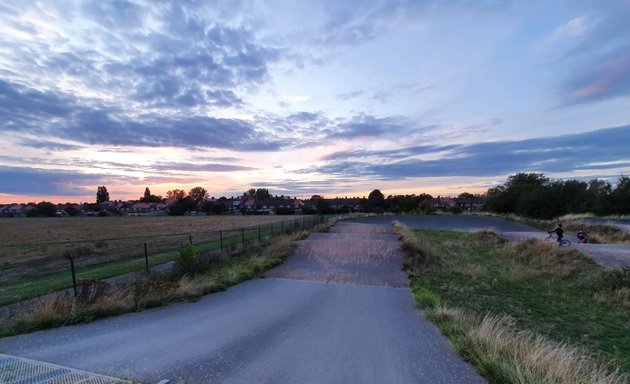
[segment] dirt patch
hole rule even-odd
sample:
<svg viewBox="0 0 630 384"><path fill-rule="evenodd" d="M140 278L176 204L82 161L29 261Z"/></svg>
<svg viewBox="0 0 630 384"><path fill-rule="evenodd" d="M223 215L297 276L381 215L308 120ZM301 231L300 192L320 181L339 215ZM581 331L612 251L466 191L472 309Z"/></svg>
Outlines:
<svg viewBox="0 0 630 384"><path fill-rule="evenodd" d="M269 272L268 277L327 282L398 287L408 287L408 281L402 269L403 255L398 238L394 233L390 225L359 224L353 223L339 223L328 233L320 233L311 235L308 239L301 241L293 255L281 266Z"/></svg>

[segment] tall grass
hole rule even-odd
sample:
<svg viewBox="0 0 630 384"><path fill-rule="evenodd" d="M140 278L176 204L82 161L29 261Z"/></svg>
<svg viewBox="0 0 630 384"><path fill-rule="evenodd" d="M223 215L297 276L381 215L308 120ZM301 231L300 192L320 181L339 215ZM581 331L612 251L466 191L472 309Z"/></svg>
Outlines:
<svg viewBox="0 0 630 384"><path fill-rule="evenodd" d="M514 214L499 214L487 212L483 212L484 215L504 218L510 220L520 222L538 229L549 231L558 223L562 223L565 231L576 233L581 229L588 233L588 238L590 243L630 244L630 232L624 230L611 225L601 224L593 224L584 222L585 219L595 217L593 214L571 214L550 220L534 219L521 216ZM621 216L617 216L609 218L624 218Z"/></svg>
<svg viewBox="0 0 630 384"><path fill-rule="evenodd" d="M412 280L412 289L418 303L467 360L474 364L491 383L630 383L630 335L627 330L630 319L627 303L630 286L630 269L605 270L577 252L542 241L530 240L517 244L507 244L490 231L469 234L440 231L417 231L416 237L402 242L433 250L434 262L414 264L408 273ZM403 229L403 239L415 233Z"/></svg>
<svg viewBox="0 0 630 384"><path fill-rule="evenodd" d="M239 253L222 255L208 254L199 256L212 261L207 269L196 270L194 274L188 270L180 269L174 272L156 273L149 276L139 273L133 280L111 283L100 281L87 281L81 282L77 296L67 290L44 296L16 306L12 312L4 314L0 328L0 337L71 324L91 321L95 319L165 305L172 302L186 300L195 300L203 295L221 290L245 280L250 279L279 264L294 251L296 237L289 235L281 235ZM186 267L195 267L185 258ZM304 233L300 232L295 236L302 237Z"/></svg>
<svg viewBox="0 0 630 384"><path fill-rule="evenodd" d="M399 237L404 254L403 269L410 278L414 278L419 271L436 260L436 251L432 245L427 241L426 241L421 234L415 233L409 228L397 221L396 220L393 224L394 231Z"/></svg>
<svg viewBox="0 0 630 384"><path fill-rule="evenodd" d="M627 384L630 377L617 371L611 372L608 366L600 361L585 350L563 343L553 341L532 332L518 330L512 317L491 315L477 316L443 305L437 305L428 312L428 316L446 333L454 340L456 346L468 359L474 363L483 375L495 383L544 383L573 384L577 383L590 384Z"/></svg>

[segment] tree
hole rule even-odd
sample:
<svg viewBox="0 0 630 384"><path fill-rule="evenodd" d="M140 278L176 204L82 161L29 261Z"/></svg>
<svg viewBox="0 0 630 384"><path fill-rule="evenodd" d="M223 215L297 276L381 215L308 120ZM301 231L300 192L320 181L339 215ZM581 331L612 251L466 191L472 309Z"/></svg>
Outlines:
<svg viewBox="0 0 630 384"><path fill-rule="evenodd" d="M220 214L226 211L226 208L224 204L220 202L206 201L202 204L202 211L206 213L213 214Z"/></svg>
<svg viewBox="0 0 630 384"><path fill-rule="evenodd" d="M320 214L324 214L331 213L331 210L329 201L325 200L321 195L313 195L310 200L314 203L316 211Z"/></svg>
<svg viewBox="0 0 630 384"><path fill-rule="evenodd" d="M189 197L194 200L198 202L206 198L208 194L208 193L205 188L199 187L194 187L189 191L188 196Z"/></svg>
<svg viewBox="0 0 630 384"><path fill-rule="evenodd" d="M385 203L385 198L381 191L376 189L369 194L366 202L364 203L366 211L380 213L384 212L386 204Z"/></svg>
<svg viewBox="0 0 630 384"><path fill-rule="evenodd" d="M37 212L37 216L52 217L56 216L56 206L50 202L42 201L36 205Z"/></svg>
<svg viewBox="0 0 630 384"><path fill-rule="evenodd" d="M99 204L110 200L109 195L109 194L106 187L104 186L98 186L96 196L96 203Z"/></svg>
<svg viewBox="0 0 630 384"><path fill-rule="evenodd" d="M143 197L142 197L138 200L145 203L159 203L163 201L162 197L160 196L153 195L150 191L148 187L146 187L144 193Z"/></svg>
<svg viewBox="0 0 630 384"><path fill-rule="evenodd" d="M168 199L172 199L183 200L185 197L186 199L186 192L183 190L179 189L175 189L173 190L169 190L167 193L167 197Z"/></svg>

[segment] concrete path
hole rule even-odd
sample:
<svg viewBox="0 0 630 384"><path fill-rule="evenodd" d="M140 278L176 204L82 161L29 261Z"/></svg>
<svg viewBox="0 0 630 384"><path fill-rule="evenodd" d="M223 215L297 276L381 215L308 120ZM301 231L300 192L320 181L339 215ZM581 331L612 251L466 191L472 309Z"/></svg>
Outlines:
<svg viewBox="0 0 630 384"><path fill-rule="evenodd" d="M420 216L382 216L364 219L354 222L380 224L385 225L394 221L398 221L411 228L422 229L460 231L470 231L491 230L507 240L512 242L521 241L531 238L544 239L548 237L547 233L524 224L495 217L470 215L422 215ZM624 266L630 266L630 246L623 244L579 244L576 235L568 234L564 236L572 242L571 248L578 250L589 257L602 266L608 268L618 268Z"/></svg>
<svg viewBox="0 0 630 384"><path fill-rule="evenodd" d="M269 274L279 277L246 282L221 293L205 297L195 303L182 303L86 324L0 339L0 351L109 375L153 382L163 379L192 383L484 383L483 379L453 351L447 340L427 321L416 307L410 289L397 287L407 285L393 265L402 260L400 250L391 245L393 235L389 226L349 225L341 222L335 232L328 235L336 247L317 249L327 235L314 236L285 266ZM362 255L354 251L362 242L385 253L369 252ZM338 280L326 279L325 267L344 272ZM299 280L293 279L292 262L304 272L311 266L312 273L302 273ZM344 283L326 283L321 280Z"/></svg>

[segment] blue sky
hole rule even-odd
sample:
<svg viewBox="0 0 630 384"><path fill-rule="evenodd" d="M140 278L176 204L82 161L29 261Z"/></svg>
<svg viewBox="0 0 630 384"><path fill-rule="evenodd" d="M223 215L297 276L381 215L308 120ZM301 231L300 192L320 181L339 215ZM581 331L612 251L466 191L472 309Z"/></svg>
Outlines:
<svg viewBox="0 0 630 384"><path fill-rule="evenodd" d="M113 199L139 198L147 185L157 195L174 188L205 187L215 197L237 195L251 187L267 187L275 194L308 197L315 193L330 197L368 194L374 187L389 193L457 194L464 191L479 192L505 181L508 175L523 171L543 172L553 178L606 179L612 182L630 169L630 0L604 1L178 1L74 1L34 2L23 0L0 3L0 201L93 201L97 185L106 185Z"/></svg>

